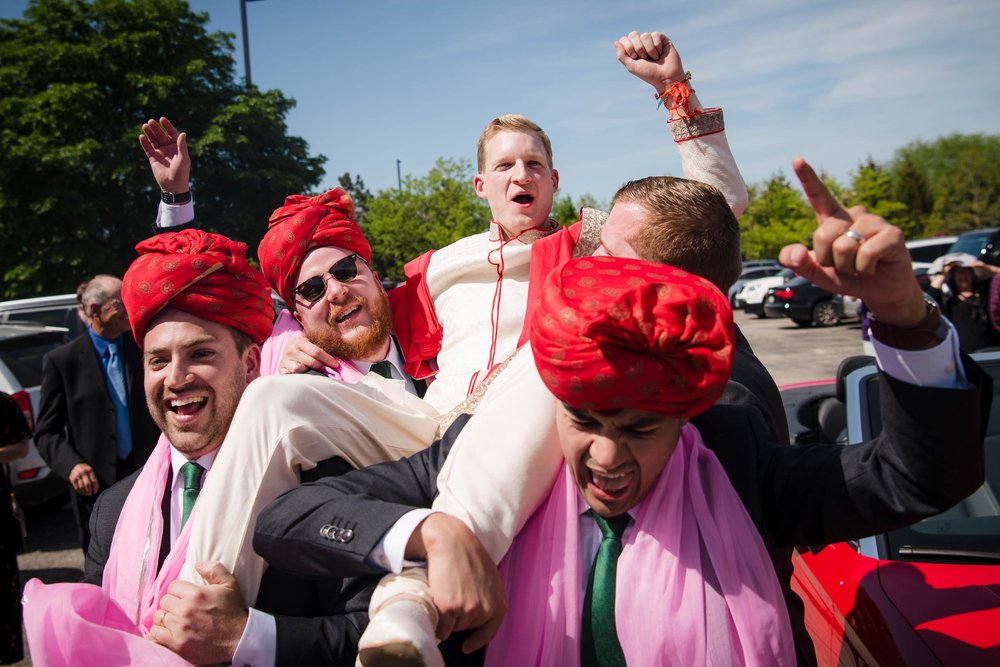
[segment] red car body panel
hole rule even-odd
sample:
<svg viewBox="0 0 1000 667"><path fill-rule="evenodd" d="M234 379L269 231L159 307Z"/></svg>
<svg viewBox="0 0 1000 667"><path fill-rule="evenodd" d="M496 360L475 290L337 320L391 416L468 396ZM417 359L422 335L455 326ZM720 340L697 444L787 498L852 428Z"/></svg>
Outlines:
<svg viewBox="0 0 1000 667"><path fill-rule="evenodd" d="M1000 566L917 563L879 560L860 555L850 544L838 543L827 547L818 553L795 553L793 587L805 603L807 628L814 640L819 665L943 665L961 667L1000 666Z"/></svg>

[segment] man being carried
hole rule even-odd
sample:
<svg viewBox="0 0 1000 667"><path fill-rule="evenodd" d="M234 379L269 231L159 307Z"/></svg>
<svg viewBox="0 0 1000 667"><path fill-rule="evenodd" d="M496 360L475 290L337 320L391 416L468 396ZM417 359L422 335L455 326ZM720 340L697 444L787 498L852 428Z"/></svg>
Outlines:
<svg viewBox="0 0 1000 667"><path fill-rule="evenodd" d="M709 447L715 451L769 549L800 543L824 543L878 532L941 511L969 493L982 481L982 433L991 384L973 364L958 364L954 332L936 310L928 311L912 275L900 232L875 216L841 209L807 166L799 160L795 165L821 223L814 237L815 254L795 246L782 252L785 263L827 287L863 296L879 317L875 339L893 341L903 350L880 346L879 360L893 375L886 375L885 435L860 447L786 448L768 444L768 430L756 412L739 406L717 406L695 420ZM479 464L483 476L471 475L453 456L443 463L455 431L440 444L406 462L376 468L292 492L262 514L255 545L271 562L314 575L327 571L370 571L397 566L403 559L387 552L406 544L406 558L427 557L433 602L441 612L437 628L440 637L455 629L483 627L468 648L487 640L503 610L502 598L491 587L489 557L496 557L496 535L481 532L482 525L468 521L486 546L470 545L463 523L438 514L410 516L405 505L428 506L443 484L435 473L450 466L449 482L493 489L498 466L519 469L527 487L549 478L536 464L543 458L512 455L510 451L464 453L464 464ZM635 259L606 266L594 257L591 268L575 261L571 269L586 274L565 291L563 308L550 297L551 285L540 293L542 306L533 323L534 331L559 325L579 327L550 338L539 370L551 395L587 413L587 423L605 428L604 405L579 403L593 396L629 396L634 389L656 397L681 381L670 363L663 366L668 376L640 382L646 375L611 353L622 343L599 343L637 312L639 337L657 334L659 318L644 312L658 292L623 312L606 298L622 296L617 282ZM640 501L647 476L635 474L634 467L611 462L590 467L597 495ZM920 406L942 400L966 413L959 438L924 414ZM317 534L317 522L351 522L363 517L350 552ZM597 390L581 383L591 374L581 349L591 345L607 357L595 379ZM645 429L629 424L611 424L618 432L640 440ZM555 367L568 374L560 388L545 374ZM468 420L463 436L487 419L485 411ZM686 325L693 331L708 328L695 311ZM501 652L519 644L520 636L499 643ZM639 198L642 207L655 212L657 199ZM299 547L294 554L280 546L289 536ZM905 349L914 343L920 347L917 364ZM435 660L424 644L413 642L425 659ZM607 312L611 317L606 326L589 322ZM861 246L847 230L867 240ZM536 389L529 385L527 393L538 401ZM626 186L634 197L644 189ZM607 248L622 247L605 237ZM822 508L837 506L835 516ZM402 516L402 524L386 532Z"/></svg>

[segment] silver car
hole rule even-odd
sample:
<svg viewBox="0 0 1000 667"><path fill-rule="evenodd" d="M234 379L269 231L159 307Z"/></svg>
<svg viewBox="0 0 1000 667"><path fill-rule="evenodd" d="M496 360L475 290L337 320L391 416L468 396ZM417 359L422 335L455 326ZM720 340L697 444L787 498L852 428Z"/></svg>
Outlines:
<svg viewBox="0 0 1000 667"><path fill-rule="evenodd" d="M25 414L30 426L34 429L34 416L37 412L42 374L42 358L50 351L67 341L67 329L30 323L0 323L0 389L13 397ZM27 456L8 465L10 481L20 504L25 507L37 506L50 501L61 502L68 490L66 483L53 474L38 452L32 439Z"/></svg>

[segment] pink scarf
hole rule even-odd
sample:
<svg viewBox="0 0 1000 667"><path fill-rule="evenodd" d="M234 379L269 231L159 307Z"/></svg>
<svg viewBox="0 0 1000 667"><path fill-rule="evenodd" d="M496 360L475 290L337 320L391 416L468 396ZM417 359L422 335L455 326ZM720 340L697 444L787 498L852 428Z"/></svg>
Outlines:
<svg viewBox="0 0 1000 667"><path fill-rule="evenodd" d="M146 639L161 598L171 582L177 578L185 557L192 520L187 522L159 571L157 565L163 531L163 518L161 506L171 464L170 443L162 435L138 477L123 506L115 531L100 588L89 584L43 584L35 578L27 583L24 595L24 621L33 663L49 667L125 664L188 665L185 661L169 650Z"/></svg>
<svg viewBox="0 0 1000 667"><path fill-rule="evenodd" d="M684 425L676 451L645 499L632 511L634 521L625 534L617 570L616 627L628 665L794 665L795 658L786 608L771 562L758 533L716 457L704 445L695 427ZM488 648L486 667L505 665L579 665L583 590L590 565L575 556L580 543L578 506L579 494L565 465L549 497L524 527L500 566L509 606L504 623ZM714 571L721 597L707 584L703 575L706 565Z"/></svg>
<svg viewBox="0 0 1000 667"><path fill-rule="evenodd" d="M289 342L295 338L305 336L302 327L286 308L281 312L275 322L271 336L262 345L261 375L277 375L280 371L280 361L285 348ZM352 363L345 359L340 359L341 365L337 370L324 366L320 371L328 377L351 384L357 383L365 374Z"/></svg>

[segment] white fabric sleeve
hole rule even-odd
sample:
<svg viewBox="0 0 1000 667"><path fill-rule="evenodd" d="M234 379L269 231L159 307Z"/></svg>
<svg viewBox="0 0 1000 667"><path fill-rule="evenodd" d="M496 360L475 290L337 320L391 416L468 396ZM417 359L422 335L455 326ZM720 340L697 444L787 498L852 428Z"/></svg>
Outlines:
<svg viewBox="0 0 1000 667"><path fill-rule="evenodd" d="M419 524L427 517L436 511L429 508L422 508L412 510L404 515L389 529L367 557L369 564L382 568L389 572L400 573L404 567L414 567L424 564L421 562L405 560L405 549L410 537Z"/></svg>
<svg viewBox="0 0 1000 667"><path fill-rule="evenodd" d="M182 204L168 205L161 201L158 208L156 222L156 226L162 228L167 228L177 226L191 222L195 218L193 200Z"/></svg>
<svg viewBox="0 0 1000 667"><path fill-rule="evenodd" d="M685 178L706 183L717 188L722 192L737 218L745 211L748 203L748 191L730 148L725 130L676 143L682 165L683 173ZM722 110L705 109L705 113L715 113L722 114ZM696 96L692 94L691 99L698 104Z"/></svg>
<svg viewBox="0 0 1000 667"><path fill-rule="evenodd" d="M879 366L887 374L897 379L917 386L941 388L958 389L966 387L967 383L960 357L958 336L951 322L942 316L942 328L947 329L943 341L937 346L924 350L901 350L885 345L872 335L871 340Z"/></svg>
<svg viewBox="0 0 1000 667"><path fill-rule="evenodd" d="M250 608L248 620L243 633L232 658L232 665L252 667L272 667L276 661L276 621L272 615Z"/></svg>

